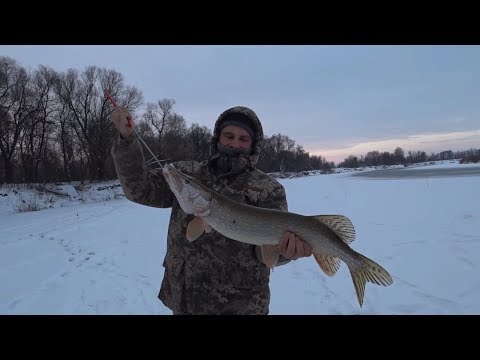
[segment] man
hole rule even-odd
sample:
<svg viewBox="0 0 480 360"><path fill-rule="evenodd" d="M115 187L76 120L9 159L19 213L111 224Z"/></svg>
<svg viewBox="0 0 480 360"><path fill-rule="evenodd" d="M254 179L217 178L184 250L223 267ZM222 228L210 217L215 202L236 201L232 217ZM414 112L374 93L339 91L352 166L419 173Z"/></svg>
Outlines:
<svg viewBox="0 0 480 360"><path fill-rule="evenodd" d="M270 298L269 280L270 272L262 254L273 250L228 239L216 231L204 234L192 243L186 239L187 226L194 216L184 213L165 180L160 170L147 170L139 141L133 134L133 128L126 125L131 117L125 109L117 108L112 115L112 120L120 134L111 151L115 163L116 171L126 197L130 200L140 204L162 208L172 207L167 240L167 251L163 264L165 271L159 295L160 300L176 314L268 314ZM198 179L207 186L237 201L260 207L287 210L286 195L282 184L253 166L257 163L263 139L263 129L258 117L251 109L239 106L224 111L216 121L211 143L210 158L205 162L185 161L174 163L177 169ZM281 254L277 266L299 258L311 255L311 247L292 233L287 232L274 250Z"/></svg>

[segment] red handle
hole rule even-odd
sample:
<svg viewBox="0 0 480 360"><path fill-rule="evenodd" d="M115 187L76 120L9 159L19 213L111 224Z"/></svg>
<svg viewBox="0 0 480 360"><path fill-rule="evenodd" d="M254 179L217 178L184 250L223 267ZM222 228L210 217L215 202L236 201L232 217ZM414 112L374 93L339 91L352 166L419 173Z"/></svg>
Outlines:
<svg viewBox="0 0 480 360"><path fill-rule="evenodd" d="M104 89L104 93L105 97L107 97L116 109L117 105L116 103L113 99L109 93L106 89ZM127 116L127 127L132 127L131 121L131 117Z"/></svg>
<svg viewBox="0 0 480 360"><path fill-rule="evenodd" d="M107 96L107 100L108 98L116 109L117 105L115 101L113 99L109 93L105 88L104 90L104 94L106 98Z"/></svg>

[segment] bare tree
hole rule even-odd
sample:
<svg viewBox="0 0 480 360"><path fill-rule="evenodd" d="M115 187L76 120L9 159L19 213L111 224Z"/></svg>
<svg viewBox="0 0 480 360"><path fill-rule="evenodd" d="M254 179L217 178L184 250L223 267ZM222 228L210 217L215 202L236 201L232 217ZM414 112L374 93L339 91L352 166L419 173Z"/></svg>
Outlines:
<svg viewBox="0 0 480 360"><path fill-rule="evenodd" d="M381 159L379 151L374 150L376 151L371 151L366 154L364 160L366 166L375 166L380 165L381 161Z"/></svg>
<svg viewBox="0 0 480 360"><path fill-rule="evenodd" d="M401 147L397 147L394 151L393 157L396 164L405 164L406 160L405 161L404 151Z"/></svg>
<svg viewBox="0 0 480 360"><path fill-rule="evenodd" d="M15 158L19 140L26 123L40 111L42 102L34 98L32 86L30 82L30 75L25 68L20 67L13 59L2 57L0 61L0 150L4 161L5 181L11 183L14 179L14 158Z"/></svg>
<svg viewBox="0 0 480 360"><path fill-rule="evenodd" d="M289 160L290 156L289 154L293 152L295 148L295 141L289 138L288 136L280 134L276 134L271 136L269 140L271 149L273 154L273 159L274 163L278 164L278 170L282 171L289 170L283 165L286 160Z"/></svg>
<svg viewBox="0 0 480 360"><path fill-rule="evenodd" d="M425 151L408 151L408 156L406 157L406 161L409 163L414 163L425 162L427 159L427 155Z"/></svg>
<svg viewBox="0 0 480 360"><path fill-rule="evenodd" d="M47 148L50 144L49 134L53 133L53 121L52 114L55 110L55 100L53 88L58 78L57 73L51 69L41 65L33 74L31 79L32 93L32 100L39 104L39 110L30 116L26 122L22 132L20 144L20 153L24 174L24 181L31 182L39 182L39 167L42 162L44 166L53 160L51 156L46 155L52 152Z"/></svg>
<svg viewBox="0 0 480 360"><path fill-rule="evenodd" d="M156 104L148 103L143 119L152 125L156 132L156 137L158 142L154 147L158 157L165 160L184 159L189 151L191 150L186 142L185 135L187 131L186 124L184 117L173 112L173 107L176 102L172 99L161 99Z"/></svg>
<svg viewBox="0 0 480 360"><path fill-rule="evenodd" d="M150 103L147 104L147 109L144 115L144 119L150 123L157 130L158 141L162 142L162 138L168 130L168 121L171 116L173 112L172 110L175 103L174 99L160 99L156 104Z"/></svg>
<svg viewBox="0 0 480 360"><path fill-rule="evenodd" d="M112 70L100 69L94 66L88 66L80 76L75 70L70 69L61 78L61 84L59 95L63 102L68 105L71 121L71 125L81 145L82 151L80 162L86 161L89 177L93 180L106 179L106 161L109 156L109 151L113 137L116 135L110 117L113 108L104 96L103 90L107 89L116 100L117 104L126 108L133 113L142 102L142 93L134 87L124 87L122 75Z"/></svg>
<svg viewBox="0 0 480 360"><path fill-rule="evenodd" d="M197 123L193 123L190 127L187 133L187 140L191 143L192 147L192 151L191 155L192 159L199 161L207 160L210 154L210 143L212 136L212 132L205 126L201 126Z"/></svg>
<svg viewBox="0 0 480 360"><path fill-rule="evenodd" d="M344 161L338 164L339 167L350 168L355 168L359 167L359 162L357 157L352 155L349 155Z"/></svg>
<svg viewBox="0 0 480 360"><path fill-rule="evenodd" d="M74 147L78 142L76 136L74 136L74 129L71 125L72 122L71 117L71 113L67 103L58 100L55 117L56 117L57 130L55 136L56 142L61 154L61 159L64 181L71 181L73 178L75 155Z"/></svg>

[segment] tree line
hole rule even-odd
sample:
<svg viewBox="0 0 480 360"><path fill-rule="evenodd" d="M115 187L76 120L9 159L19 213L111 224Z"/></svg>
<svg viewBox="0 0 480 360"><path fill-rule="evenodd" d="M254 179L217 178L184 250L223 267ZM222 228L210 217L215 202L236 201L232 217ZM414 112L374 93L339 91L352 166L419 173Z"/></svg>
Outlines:
<svg viewBox="0 0 480 360"><path fill-rule="evenodd" d="M359 157L352 155L348 156L344 161L339 163L337 167L353 168L369 166L388 165L406 165L423 162L443 160L462 159L480 157L480 149L472 149L454 152L450 149L436 154L432 152L429 156L425 151L408 151L407 156L401 147L397 147L393 153L374 151L368 152L364 157L363 155Z"/></svg>
<svg viewBox="0 0 480 360"><path fill-rule="evenodd" d="M147 103L144 111L140 112L143 102L143 93L137 88L126 84L122 74L114 70L90 66L81 71L75 69L59 72L43 64L32 70L27 69L12 58L0 56L0 183L33 182L93 181L116 179L116 174L110 152L111 145L118 135L110 119L113 107L104 96L104 88L108 90L119 106L125 107L137 120L136 130L156 156L163 161L168 162L183 160L206 160L210 152L211 130L196 123L187 126L186 118L174 111L175 100L165 98L153 103ZM336 165L321 156L311 155L286 135L274 134L265 138L258 165L260 169L266 172L316 170L328 171ZM154 160L150 159L149 152L144 151L147 163L155 167Z"/></svg>

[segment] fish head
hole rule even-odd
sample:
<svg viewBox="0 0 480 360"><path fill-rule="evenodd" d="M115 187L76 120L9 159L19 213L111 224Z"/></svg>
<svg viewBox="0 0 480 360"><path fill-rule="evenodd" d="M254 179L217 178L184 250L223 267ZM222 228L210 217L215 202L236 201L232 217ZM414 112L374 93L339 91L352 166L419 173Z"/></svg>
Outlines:
<svg viewBox="0 0 480 360"><path fill-rule="evenodd" d="M207 216L210 212L210 205L212 197L211 192L196 179L180 171L170 164L166 164L163 168L162 171L165 178L181 207L184 212L188 214L193 214L197 216Z"/></svg>

